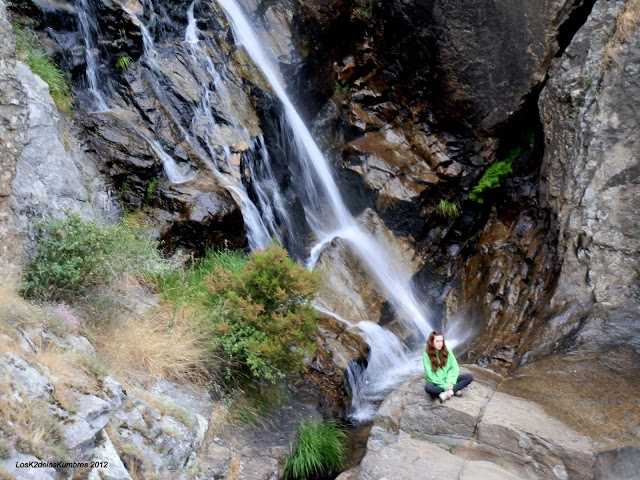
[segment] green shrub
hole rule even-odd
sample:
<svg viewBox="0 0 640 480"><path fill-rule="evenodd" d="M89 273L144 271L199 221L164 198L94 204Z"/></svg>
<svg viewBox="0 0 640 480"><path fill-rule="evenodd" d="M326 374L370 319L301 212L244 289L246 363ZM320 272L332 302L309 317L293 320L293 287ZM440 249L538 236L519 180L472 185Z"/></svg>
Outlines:
<svg viewBox="0 0 640 480"><path fill-rule="evenodd" d="M310 303L319 287L318 273L311 272L289 258L285 249L277 245L273 245L264 250L255 252L240 272L233 272L220 266L207 279L212 304L217 306L212 316L216 336L213 345L214 349L221 352L228 358L230 366L225 374L228 379L237 379L239 375L248 378L263 379L273 383L289 374L296 375L306 368L304 357L313 353L314 345L313 334L317 326L316 312Z"/></svg>
<svg viewBox="0 0 640 480"><path fill-rule="evenodd" d="M298 432L299 436L293 453L286 459L284 467L284 480L297 479L304 480L312 477L329 475L331 472L336 473L342 469L346 458L346 434L343 428L335 421L315 422L305 421L300 424Z"/></svg>
<svg viewBox="0 0 640 480"><path fill-rule="evenodd" d="M32 71L48 84L51 96L59 109L66 113L71 113L73 102L68 82L61 69L44 53L39 45L36 37L31 33L27 32L14 22L12 26L16 42L16 46L20 59L24 61L29 66Z"/></svg>
<svg viewBox="0 0 640 480"><path fill-rule="evenodd" d="M116 226L85 222L77 214L69 214L65 219L52 219L36 224L37 244L35 255L24 271L21 291L25 297L48 301L73 300L85 295L98 285L108 283L119 275L126 273L155 274L165 266L157 251L157 243L140 235L145 233L142 228L128 225L124 222Z"/></svg>
<svg viewBox="0 0 640 480"><path fill-rule="evenodd" d="M155 200L156 196L156 191L161 180L155 177L152 178L147 187L145 194L145 198L143 203L146 205L151 205L154 200Z"/></svg>
<svg viewBox="0 0 640 480"><path fill-rule="evenodd" d="M522 147L518 146L510 151L506 159L493 163L485 172L477 184L472 190L468 198L478 203L483 203L484 201L483 195L485 191L499 187L502 181L508 174L512 172L512 163L520 154Z"/></svg>
<svg viewBox="0 0 640 480"><path fill-rule="evenodd" d="M456 200L452 202L442 199L439 203L437 207L437 213L441 216L448 220L454 220L460 216L461 212L461 208L459 202Z"/></svg>

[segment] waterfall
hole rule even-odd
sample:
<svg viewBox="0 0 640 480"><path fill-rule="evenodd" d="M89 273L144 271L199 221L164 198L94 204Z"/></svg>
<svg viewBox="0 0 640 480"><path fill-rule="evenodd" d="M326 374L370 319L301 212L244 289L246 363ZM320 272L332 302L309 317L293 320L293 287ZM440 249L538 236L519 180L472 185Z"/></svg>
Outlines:
<svg viewBox="0 0 640 480"><path fill-rule="evenodd" d="M338 237L344 239L364 263L399 315L422 342L432 329L411 289L409 271L387 252L380 242L362 229L348 211L342 199L327 162L285 91L279 71L273 66L246 17L234 0L218 0L228 17L233 29L236 41L242 44L255 64L261 71L282 104L289 131L293 136L301 167L300 177L294 181L306 194L305 214L318 242L312 250L308 263L312 267L317 260L323 247ZM400 381L399 372L415 372L417 354L411 355L393 333L371 322L361 322L358 326L372 349L366 371L351 372L351 385L354 392L353 418L362 419L370 417L373 411L372 402L380 398L380 392L387 390L391 384Z"/></svg>
<svg viewBox="0 0 640 480"><path fill-rule="evenodd" d="M86 65L87 65L86 72L89 85L89 90L94 96L97 106L97 111L103 112L110 110L103 95L98 87L98 79L96 54L97 46L95 41L98 31L98 26L94 15L89 15L90 9L87 0L79 0L79 4L76 6L81 32L84 38Z"/></svg>

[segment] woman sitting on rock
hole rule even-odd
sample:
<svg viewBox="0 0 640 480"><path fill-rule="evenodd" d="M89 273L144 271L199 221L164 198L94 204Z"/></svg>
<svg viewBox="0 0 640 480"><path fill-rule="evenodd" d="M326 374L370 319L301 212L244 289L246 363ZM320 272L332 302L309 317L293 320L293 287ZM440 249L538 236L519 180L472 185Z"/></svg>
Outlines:
<svg viewBox="0 0 640 480"><path fill-rule="evenodd" d="M469 374L459 375L459 366L452 351L445 344L444 337L441 331L434 331L429 336L426 345L426 349L422 356L425 373L426 382L425 391L433 397L438 396L441 403L449 399L454 395L461 396L461 390L470 384L473 380L473 376Z"/></svg>

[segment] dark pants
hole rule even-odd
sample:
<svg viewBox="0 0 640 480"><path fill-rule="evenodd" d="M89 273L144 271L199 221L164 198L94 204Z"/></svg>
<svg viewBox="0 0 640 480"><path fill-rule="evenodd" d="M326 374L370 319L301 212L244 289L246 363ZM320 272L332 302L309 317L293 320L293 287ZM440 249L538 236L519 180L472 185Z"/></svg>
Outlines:
<svg viewBox="0 0 640 480"><path fill-rule="evenodd" d="M473 380L473 376L470 374L463 374L458 376L457 382L453 388L454 393L464 388L470 384ZM437 396L445 390L441 388L432 383L427 382L425 386L425 391L432 396Z"/></svg>

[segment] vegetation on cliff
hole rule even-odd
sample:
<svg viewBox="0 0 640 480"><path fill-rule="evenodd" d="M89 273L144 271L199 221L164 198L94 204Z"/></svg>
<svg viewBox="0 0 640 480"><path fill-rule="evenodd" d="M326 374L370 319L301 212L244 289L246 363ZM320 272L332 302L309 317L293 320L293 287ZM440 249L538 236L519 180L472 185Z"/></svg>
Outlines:
<svg viewBox="0 0 640 480"><path fill-rule="evenodd" d="M63 72L40 47L37 37L32 33L26 30L17 23L12 23L18 57L28 65L32 71L48 84L51 96L59 109L66 113L70 113L73 107L73 99L70 91L69 84Z"/></svg>
<svg viewBox="0 0 640 480"><path fill-rule="evenodd" d="M53 219L37 224L38 242L35 255L24 271L21 291L25 297L39 301L95 304L94 292L125 277L136 278L143 283L150 283L163 294L165 311L176 318L185 317L169 326L160 322L127 322L126 335L115 335L122 344L128 344L133 331L144 337L144 331L158 334L155 344L148 348L147 359L138 357L138 361L154 371L166 363L157 358L161 351L172 363L191 356L174 351L163 339L162 330L180 328L182 337L195 330L200 333L193 338L194 344L204 343L208 346L201 359L192 358L188 363L197 364L205 363L229 386L240 386L260 379L273 384L279 379L299 374L306 369L305 358L314 352L313 334L317 325L316 312L310 303L319 287L319 276L290 259L284 247L273 245L250 256L236 251L211 251L188 268L172 266L158 254L158 242L152 239L152 232L130 220L114 226L85 222L77 215L70 214L66 219Z"/></svg>

